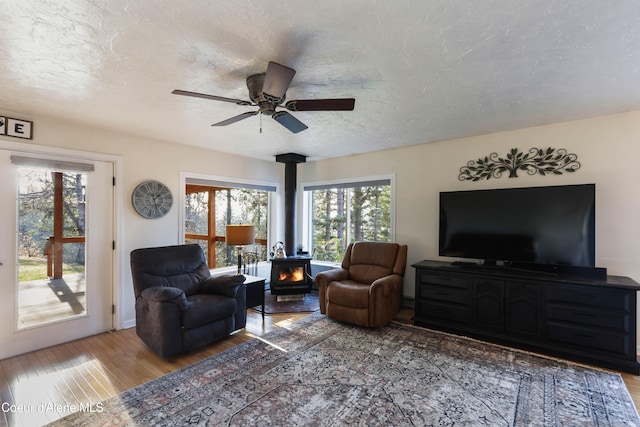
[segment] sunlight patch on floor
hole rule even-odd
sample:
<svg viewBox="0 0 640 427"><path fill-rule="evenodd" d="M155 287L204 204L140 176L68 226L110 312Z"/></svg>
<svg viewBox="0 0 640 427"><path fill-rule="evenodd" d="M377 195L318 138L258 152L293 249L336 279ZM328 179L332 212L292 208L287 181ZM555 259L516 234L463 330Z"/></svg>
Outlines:
<svg viewBox="0 0 640 427"><path fill-rule="evenodd" d="M286 353L289 352L285 349L279 346L274 344L271 342L260 337L257 337L255 338L274 348L282 352Z"/></svg>
<svg viewBox="0 0 640 427"><path fill-rule="evenodd" d="M17 380L10 386L13 393L15 405L12 409L22 419L28 419L30 425L42 425L78 411L96 411L101 409L102 395L112 395L117 394L117 390L112 385L100 361L95 359L83 361L69 361L74 366L50 373L34 373L25 378ZM95 392L93 397L81 392L79 384L88 382Z"/></svg>
<svg viewBox="0 0 640 427"><path fill-rule="evenodd" d="M291 330L292 324L296 321L300 319L300 315L295 317L291 317L291 318L284 319L274 324L278 327L283 328L289 330Z"/></svg>

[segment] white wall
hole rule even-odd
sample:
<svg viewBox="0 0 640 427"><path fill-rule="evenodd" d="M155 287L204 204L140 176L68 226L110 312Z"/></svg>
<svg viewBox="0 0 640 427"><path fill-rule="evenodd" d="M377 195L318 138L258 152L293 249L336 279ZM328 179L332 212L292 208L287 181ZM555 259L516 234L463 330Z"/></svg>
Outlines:
<svg viewBox="0 0 640 427"><path fill-rule="evenodd" d="M596 264L608 268L609 274L629 276L640 282L640 222L637 217L640 210L640 187L634 171L640 159L640 110L629 113L434 143L314 162L299 165L298 183L377 175L396 174L396 241L408 245L408 265L404 285L404 296L414 298L414 269L409 265L424 259L443 259L438 256L438 199L440 191L592 183L596 183ZM468 162L495 152L504 156L512 148L526 151L532 148L563 148L577 155L582 166L576 173L551 176L529 176L520 172L517 178L504 177L480 182L461 182L458 178L460 168Z"/></svg>
<svg viewBox="0 0 640 427"><path fill-rule="evenodd" d="M596 183L597 191L596 219L597 235L597 266L607 267L610 274L626 275L640 281L640 222L636 219L640 208L640 188L636 184L635 167L640 155L640 111L630 113L442 142L419 145L405 148L306 163L298 165L298 183L377 175L396 174L396 240L409 245L409 264L424 259L437 259L438 192L448 190L588 183ZM179 213L175 206L164 219L146 220L136 214L130 203L131 191L143 179L157 179L168 185L175 196L181 194L180 173L185 172L280 183L281 189L284 177L284 164L256 160L203 149L161 142L52 119L0 111L9 116L34 121L34 139L23 144L66 148L120 156L122 182L119 183L118 224L121 241L117 242L120 269L117 286L119 294L119 326L132 326L135 318L133 296L128 257L129 251L141 247L179 243ZM511 148L526 150L532 147L550 147L566 149L576 154L583 167L574 174L493 179L482 182L462 182L458 180L459 168L468 161L495 152L505 154ZM414 270L408 266L404 288L405 297L413 297ZM299 191L297 236L301 236L302 200ZM14 144L19 140L0 136L0 147L5 141ZM279 217L276 222L278 238L283 220ZM278 205L278 216L284 210Z"/></svg>
<svg viewBox="0 0 640 427"><path fill-rule="evenodd" d="M73 123L59 121L44 117L32 117L17 113L0 111L0 114L34 121L34 139L30 141L0 136L0 147L14 146L18 143L26 148L37 146L71 149L112 155L119 158L122 182L117 182L119 199L115 204L120 208L117 214L117 225L120 239L116 243L119 268L116 286L118 312L117 327L129 327L135 324L134 298L129 263L129 254L131 250L142 247L176 244L180 241L180 232L178 199L184 192L180 185L180 174L184 172L259 181L265 181L282 184L284 177L284 164L262 161L209 150L151 140ZM173 207L165 217L153 220L145 219L135 213L131 204L131 194L136 185L146 179L156 179L166 184L171 190L175 198ZM280 212L283 207L276 207Z"/></svg>

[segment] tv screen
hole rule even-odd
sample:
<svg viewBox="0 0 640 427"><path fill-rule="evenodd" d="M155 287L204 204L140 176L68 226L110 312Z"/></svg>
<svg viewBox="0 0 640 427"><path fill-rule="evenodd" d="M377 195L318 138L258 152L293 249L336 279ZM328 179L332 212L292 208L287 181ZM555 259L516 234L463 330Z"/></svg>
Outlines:
<svg viewBox="0 0 640 427"><path fill-rule="evenodd" d="M445 192L440 192L440 211L439 252L440 256L520 263L590 267L595 267L595 184Z"/></svg>

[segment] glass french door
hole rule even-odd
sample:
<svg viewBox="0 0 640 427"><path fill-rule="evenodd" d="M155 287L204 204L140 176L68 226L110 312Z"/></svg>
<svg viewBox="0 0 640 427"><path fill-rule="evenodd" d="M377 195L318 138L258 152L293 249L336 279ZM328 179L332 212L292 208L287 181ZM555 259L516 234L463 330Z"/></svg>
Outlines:
<svg viewBox="0 0 640 427"><path fill-rule="evenodd" d="M0 150L0 219L0 291L3 295L0 301L0 359L112 329L113 281L113 248L113 164L108 162L46 157Z"/></svg>

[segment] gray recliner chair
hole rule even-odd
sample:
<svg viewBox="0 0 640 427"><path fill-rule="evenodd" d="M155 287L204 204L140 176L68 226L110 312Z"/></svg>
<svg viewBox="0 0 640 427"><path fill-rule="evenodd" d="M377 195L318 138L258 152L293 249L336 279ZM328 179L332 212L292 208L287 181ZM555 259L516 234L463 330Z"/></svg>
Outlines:
<svg viewBox="0 0 640 427"><path fill-rule="evenodd" d="M197 348L224 338L236 330L244 328L246 324L246 287L243 275L211 276L203 250L198 244L136 249L130 253L130 258L136 302L136 333L159 356L166 358Z"/></svg>

